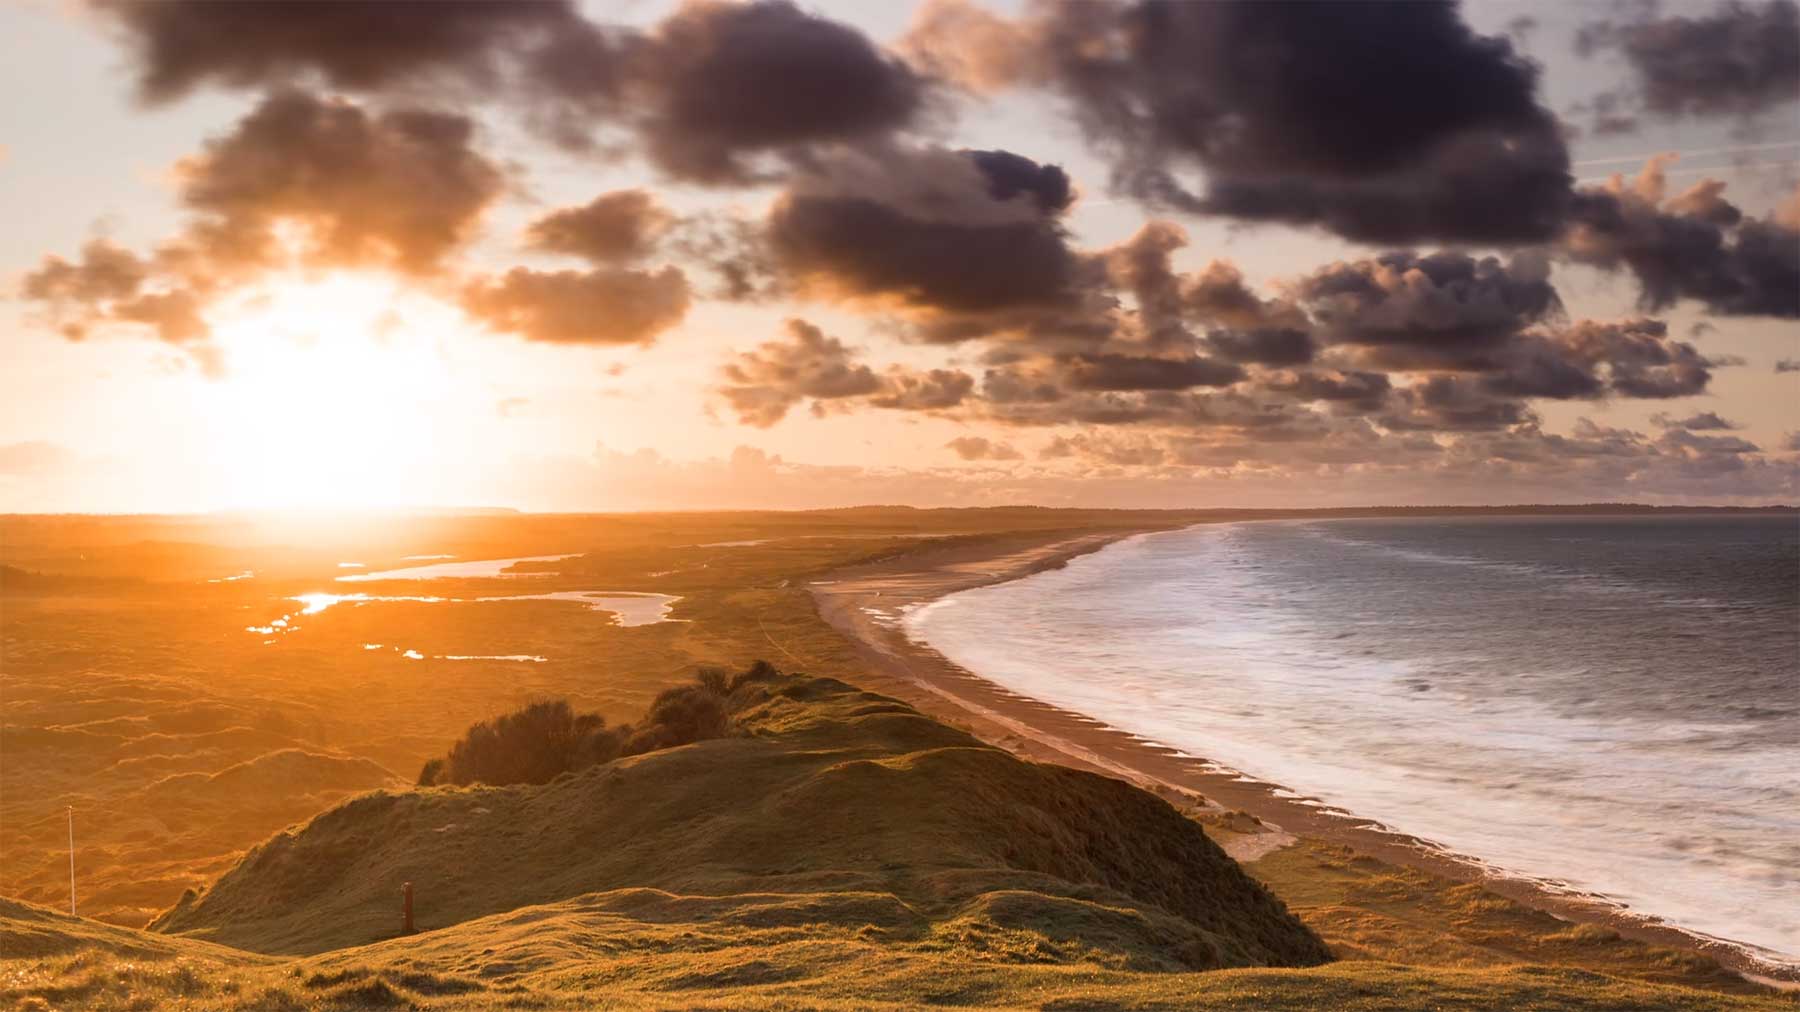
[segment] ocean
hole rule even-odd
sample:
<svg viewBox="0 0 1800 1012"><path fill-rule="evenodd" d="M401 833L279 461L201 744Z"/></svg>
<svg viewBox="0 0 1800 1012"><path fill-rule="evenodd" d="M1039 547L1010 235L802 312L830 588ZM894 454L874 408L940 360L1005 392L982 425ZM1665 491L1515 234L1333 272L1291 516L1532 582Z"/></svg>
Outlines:
<svg viewBox="0 0 1800 1012"><path fill-rule="evenodd" d="M1134 538L1020 581L959 593L916 609L905 620L910 635L993 682L1480 859L1503 871L1602 894L1638 913L1751 948L1775 962L1800 963L1800 523L1790 516L1683 516L1313 520L1210 525Z"/></svg>

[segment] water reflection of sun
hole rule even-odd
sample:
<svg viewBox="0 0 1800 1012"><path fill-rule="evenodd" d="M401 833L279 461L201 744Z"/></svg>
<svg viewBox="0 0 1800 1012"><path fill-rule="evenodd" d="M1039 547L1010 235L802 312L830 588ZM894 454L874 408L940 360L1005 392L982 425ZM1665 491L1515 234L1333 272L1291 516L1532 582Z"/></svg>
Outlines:
<svg viewBox="0 0 1800 1012"><path fill-rule="evenodd" d="M200 389L213 427L214 472L226 476L231 506L274 509L363 508L421 503L433 444L433 419L452 409L453 385L443 343L467 331L455 310L376 275L336 274L277 283L232 301L213 316L213 334L223 356L224 376Z"/></svg>

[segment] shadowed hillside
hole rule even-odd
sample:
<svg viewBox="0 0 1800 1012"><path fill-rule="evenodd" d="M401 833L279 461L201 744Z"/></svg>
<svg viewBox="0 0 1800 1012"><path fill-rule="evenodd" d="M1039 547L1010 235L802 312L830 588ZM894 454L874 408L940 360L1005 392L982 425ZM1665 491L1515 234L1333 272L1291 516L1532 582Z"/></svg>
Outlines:
<svg viewBox="0 0 1800 1012"><path fill-rule="evenodd" d="M1324 944L1204 835L1244 833L1248 819L1205 830L1162 800L1117 780L1013 758L892 700L829 679L779 676L767 669L672 689L630 731L657 750L565 772L542 785L443 787L359 796L258 846L203 895L187 896L148 932L77 919L37 905L0 900L0 1008L300 1010L565 1008L912 1009L930 1006L1053 1009L1413 1010L1425 994L1437 1010L1792 1010L1795 1001L1726 978L1709 960L1599 937L1464 887L1397 879L1381 865L1320 874L1309 865L1334 859L1311 844L1259 873L1295 891L1344 962L1328 963ZM400 933L400 883L417 885L419 934ZM666 722L703 708L701 692L729 715L724 727ZM1457 965L1408 966L1385 960L1423 955ZM721 731L724 735L681 746L674 738Z"/></svg>
<svg viewBox="0 0 1800 1012"><path fill-rule="evenodd" d="M520 908L618 890L660 890L689 897L733 897L734 916L871 925L921 941L939 933L1034 934L1045 946L1099 951L1118 964L1154 970L1316 964L1328 959L1324 946L1202 833L1164 802L1118 781L1069 769L1025 762L886 699L829 679L777 678L740 684L726 701L735 725L732 736L619 760L560 777L546 786L444 788L360 796L254 849L209 891L168 911L153 927L266 953L313 953L375 941L396 932L400 883L415 882L422 931Z"/></svg>

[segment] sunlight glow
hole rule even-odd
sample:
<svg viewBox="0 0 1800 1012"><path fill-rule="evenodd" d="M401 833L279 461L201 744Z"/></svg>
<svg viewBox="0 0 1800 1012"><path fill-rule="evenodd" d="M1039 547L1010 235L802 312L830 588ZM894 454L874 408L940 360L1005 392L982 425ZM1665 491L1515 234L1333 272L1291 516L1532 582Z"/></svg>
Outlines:
<svg viewBox="0 0 1800 1012"><path fill-rule="evenodd" d="M422 484L437 466L433 419L456 408L447 342L469 337L458 312L381 276L336 272L327 276L284 278L225 305L214 315L214 333L224 357L224 377L205 383L199 394L213 425L219 470L228 474L228 504L235 508L302 510L379 508L417 504L429 498Z"/></svg>

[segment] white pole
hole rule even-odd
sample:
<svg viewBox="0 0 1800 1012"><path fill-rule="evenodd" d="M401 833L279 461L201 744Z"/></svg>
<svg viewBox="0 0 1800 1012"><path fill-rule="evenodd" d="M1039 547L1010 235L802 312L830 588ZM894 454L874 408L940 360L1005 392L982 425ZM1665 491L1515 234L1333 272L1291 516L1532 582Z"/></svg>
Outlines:
<svg viewBox="0 0 1800 1012"><path fill-rule="evenodd" d="M69 835L70 904L70 916L76 916L75 865L75 860L73 826L73 810L72 806L67 806Z"/></svg>

